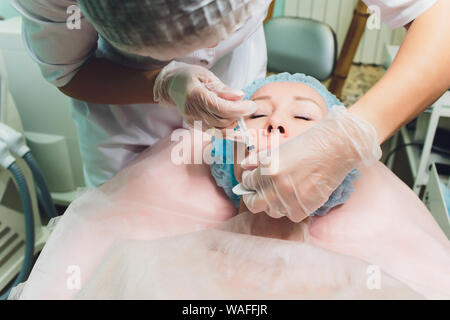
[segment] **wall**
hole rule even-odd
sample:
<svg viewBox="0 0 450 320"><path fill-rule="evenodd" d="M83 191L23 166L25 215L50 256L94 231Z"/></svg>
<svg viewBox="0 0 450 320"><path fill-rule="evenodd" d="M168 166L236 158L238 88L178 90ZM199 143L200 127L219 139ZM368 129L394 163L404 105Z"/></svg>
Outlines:
<svg viewBox="0 0 450 320"><path fill-rule="evenodd" d="M7 19L11 17L17 16L19 14L10 6L9 1L10 0L0 0L0 16L4 18L5 19Z"/></svg>
<svg viewBox="0 0 450 320"><path fill-rule="evenodd" d="M353 10L358 0L285 0L284 7L284 16L292 16L310 18L324 22L330 25L336 33L340 50L342 46L353 15ZM379 64L383 64L383 48L386 43L399 45L404 38L405 32L403 28L392 30L383 24L381 30L369 30L367 27L354 60L356 63ZM279 2L284 0L275 0Z"/></svg>

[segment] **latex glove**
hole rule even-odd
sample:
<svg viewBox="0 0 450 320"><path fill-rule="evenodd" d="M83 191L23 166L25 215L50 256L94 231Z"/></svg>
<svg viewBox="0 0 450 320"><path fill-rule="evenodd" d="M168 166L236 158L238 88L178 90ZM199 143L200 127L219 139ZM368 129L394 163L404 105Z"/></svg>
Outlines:
<svg viewBox="0 0 450 320"><path fill-rule="evenodd" d="M222 129L229 127L240 117L252 114L256 111L257 107L256 103L252 101L242 101L244 94L241 90L237 90L229 88L224 84L210 71L200 66L191 65L174 61L162 69L155 81L153 92L155 101L162 105L169 106L177 106L183 115L188 124L192 126L195 121L204 121L207 127L203 129L215 128Z"/></svg>
<svg viewBox="0 0 450 320"><path fill-rule="evenodd" d="M343 106L335 106L330 109L327 117L321 122L304 133L284 143L278 147L270 158L261 153L259 162L264 164L251 171L243 171L243 186L250 190L256 190L255 194L247 195L243 197L245 204L252 213L264 212L275 218L285 216L295 222L300 222L310 215L323 205L343 181L348 173L362 164L367 165L375 163L381 156L381 149L379 145L375 128L368 122L350 114ZM248 157L241 165L247 170L251 165Z"/></svg>

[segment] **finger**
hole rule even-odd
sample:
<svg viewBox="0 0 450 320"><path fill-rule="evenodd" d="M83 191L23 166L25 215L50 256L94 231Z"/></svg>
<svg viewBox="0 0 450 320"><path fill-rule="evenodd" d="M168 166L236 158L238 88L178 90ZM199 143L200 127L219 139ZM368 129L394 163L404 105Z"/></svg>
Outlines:
<svg viewBox="0 0 450 320"><path fill-rule="evenodd" d="M260 166L259 155L259 154L253 152L249 154L249 156L244 159L240 164L243 169L246 170L250 171L255 169Z"/></svg>
<svg viewBox="0 0 450 320"><path fill-rule="evenodd" d="M262 191L266 193L266 198L272 209L288 217L292 222L299 222L308 216L305 212L305 209L302 201L297 191L293 180L290 175L281 175L283 176L278 176L270 180L272 183L268 189Z"/></svg>
<svg viewBox="0 0 450 320"><path fill-rule="evenodd" d="M228 87L213 74L209 74L207 78L201 79L205 88L206 88L210 91L215 93L219 97L223 99L232 101L236 101L240 100L245 97L245 93L241 90Z"/></svg>
<svg viewBox="0 0 450 320"><path fill-rule="evenodd" d="M267 210L265 210L266 214L273 218L278 219L283 217L286 216L286 215L282 213L278 210L276 209L270 208Z"/></svg>
<svg viewBox="0 0 450 320"><path fill-rule="evenodd" d="M198 87L191 91L191 97L188 99L192 105L191 109L209 113L218 119L230 119L230 125L240 117L247 116L257 111L257 104L253 101L232 101L224 99L218 96L217 93L211 91L204 87Z"/></svg>
<svg viewBox="0 0 450 320"><path fill-rule="evenodd" d="M210 104L209 104L211 112L222 118L233 119L234 121L241 117L249 116L257 111L257 104L253 101L248 100L246 101L238 101L234 102L232 101L226 100L216 97L214 100L213 98Z"/></svg>
<svg viewBox="0 0 450 320"><path fill-rule="evenodd" d="M203 115L204 117L204 121L210 126L222 131L223 136L227 137L230 134L227 134L232 127L233 125L236 121L233 119L224 119L214 114L207 112ZM234 137L236 136L233 132L230 137ZM231 140L233 139L228 139Z"/></svg>
<svg viewBox="0 0 450 320"><path fill-rule="evenodd" d="M251 171L244 171L242 174L242 183L245 188L249 190L254 190L258 191L260 184L257 182L262 179L260 175L261 171L259 167Z"/></svg>
<svg viewBox="0 0 450 320"><path fill-rule="evenodd" d="M252 171L244 171L242 175L243 183L244 187L250 190L256 190L257 192L253 194L243 196L244 202L249 210L254 213L265 212L270 216L274 218L279 218L281 213L279 210L273 210L278 206L273 206L269 199L267 198L267 194L264 189L259 190L256 186L256 183L251 185L255 187L249 187L248 188L249 184L245 185L244 181L249 181L252 179L252 175L256 175L259 170L259 168Z"/></svg>
<svg viewBox="0 0 450 320"><path fill-rule="evenodd" d="M270 165L272 156L269 150L263 150L257 153L252 153L240 163L241 167L245 170L251 170L255 168L255 167L259 167L261 166L265 168L266 168Z"/></svg>
<svg viewBox="0 0 450 320"><path fill-rule="evenodd" d="M244 92L240 90L227 87L224 87L220 90L216 91L217 95L221 98L227 100L233 101L237 101L243 99L245 96Z"/></svg>
<svg viewBox="0 0 450 320"><path fill-rule="evenodd" d="M269 207L266 201L263 199L257 194L248 194L250 195L245 195L243 196L243 200L249 211L253 213L258 213L268 211Z"/></svg>
<svg viewBox="0 0 450 320"><path fill-rule="evenodd" d="M208 110L203 110L203 114L199 114L196 118L203 119L210 127L214 127L218 129L223 131L223 134L226 134L226 130L229 130L236 127L236 120L240 117L240 113L232 111L226 115L220 112ZM243 117L245 116L245 112L242 116ZM242 134L241 132L238 133Z"/></svg>
<svg viewBox="0 0 450 320"><path fill-rule="evenodd" d="M281 198L276 185L270 176L261 174L262 167L261 166L251 171L244 171L242 177L242 183L245 188L249 190L255 190L257 194L252 200L254 201L254 204L250 204L259 209L263 208L262 200L265 204L264 207L266 208L279 209L278 212L283 214L286 210L286 207L282 203L283 199Z"/></svg>
<svg viewBox="0 0 450 320"><path fill-rule="evenodd" d="M210 111L223 118L228 118L233 117L237 112L239 115L244 114L248 115L256 111L258 105L253 101L245 100L247 101L241 101L241 99L231 100L225 99L220 96L214 91L208 90L208 88L203 87L199 87L192 93L199 98L194 100L199 100L203 102L207 106Z"/></svg>

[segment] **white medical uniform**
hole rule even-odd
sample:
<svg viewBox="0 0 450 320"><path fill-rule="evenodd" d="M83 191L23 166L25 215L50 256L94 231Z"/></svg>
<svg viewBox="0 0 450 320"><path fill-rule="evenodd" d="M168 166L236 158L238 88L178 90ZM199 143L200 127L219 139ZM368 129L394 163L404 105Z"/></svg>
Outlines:
<svg viewBox="0 0 450 320"><path fill-rule="evenodd" d="M142 151L173 131L182 126L182 118L177 109L172 109L153 104L117 105L104 105L89 103L72 99L72 113L78 129L86 182L87 186L97 186L107 181ZM162 67L165 63L151 59L123 53L114 48L101 38L91 24L83 17L80 30L68 30L66 23L68 16L67 7L78 4L76 0L11 0L12 4L23 16L23 36L26 47L33 58L39 65L45 78L56 86L61 87L68 83L84 63L94 56L107 58L119 64L139 69L151 70ZM253 15L246 24L228 39L220 43L217 47L199 50L186 57L175 59L183 62L200 65L209 69L227 85L234 88L243 88L258 78L265 76L267 61L265 38L262 26L270 0L266 0L266 5ZM399 27L413 20L434 4L434 0L366 0L366 4L379 6L383 20L392 27Z"/></svg>

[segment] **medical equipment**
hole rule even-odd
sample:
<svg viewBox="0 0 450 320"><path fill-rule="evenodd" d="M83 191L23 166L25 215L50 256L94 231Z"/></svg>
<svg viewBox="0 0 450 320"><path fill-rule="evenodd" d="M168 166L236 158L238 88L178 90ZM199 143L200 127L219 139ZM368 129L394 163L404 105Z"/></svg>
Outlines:
<svg viewBox="0 0 450 320"><path fill-rule="evenodd" d="M43 78L40 70L28 53L22 38L22 19L19 17L0 21L0 53L4 62L2 68L8 79L8 89L14 98L14 111L17 107L17 120L2 119L3 122L25 136L28 145L45 178L53 200L56 204L66 206L75 198L78 188L85 186L82 161L76 125L73 120L70 100L56 88L50 84ZM21 126L16 125L20 122Z"/></svg>
<svg viewBox="0 0 450 320"><path fill-rule="evenodd" d="M244 142L248 151L250 152L254 150L255 148L255 146L250 135L248 131L248 129L243 118L241 116L237 121L239 129L240 130L244 140Z"/></svg>
<svg viewBox="0 0 450 320"><path fill-rule="evenodd" d="M96 30L108 41L117 48L127 52L144 56L149 56L159 60L168 61L176 57L183 57L199 49L214 46L241 28L251 16L256 15L266 9L268 0L211 0L177 1L153 0L149 1L133 0L124 1L120 0L80 0L78 3L84 16L94 25Z"/></svg>
<svg viewBox="0 0 450 320"><path fill-rule="evenodd" d="M0 166L9 171L10 171L18 187L25 219L25 251L24 260L19 274L16 278L11 286L11 288L26 280L32 266L34 254L34 242L35 238L34 229L34 220L30 194L28 190L28 186L25 178L21 170L16 163L16 160L11 155L8 150L8 146L4 143L0 141ZM9 294L9 289L4 295L0 296L0 300L3 300L7 298Z"/></svg>
<svg viewBox="0 0 450 320"><path fill-rule="evenodd" d="M415 122L415 128L411 129L409 125L403 127L390 139L390 152L392 155L386 162L388 167L394 171L395 157L396 153L393 151L404 145L409 168L413 181L412 188L417 195L422 195L431 174L431 164L434 162L450 165L450 158L448 157L448 145L437 145L436 135L439 133L439 129L450 130L450 90L448 90L426 110L418 116ZM399 46L385 45L384 56L384 64L385 68L389 68L393 62L399 50ZM447 150L438 150L443 147ZM416 148L419 144L422 148Z"/></svg>
<svg viewBox="0 0 450 320"><path fill-rule="evenodd" d="M432 162L428 181L424 191L423 200L424 203L430 211L436 221L449 240L450 240L450 186L443 183L450 183L448 172L444 172L442 164ZM444 169L448 170L448 166Z"/></svg>
<svg viewBox="0 0 450 320"><path fill-rule="evenodd" d="M36 189L40 205L42 206L49 219L56 217L57 213L45 180L37 163L25 142L25 138L21 134L10 127L0 122L0 141L6 144L10 151L19 157L23 158L31 170L36 184Z"/></svg>
<svg viewBox="0 0 450 320"><path fill-rule="evenodd" d="M34 254L42 249L49 234L47 228L42 225L37 203L32 172L22 157L9 155L9 146L0 140L0 145L2 164L0 171L0 290L4 289L7 284L19 273L15 279L13 285L25 280L32 266ZM11 94L8 89L8 83L6 78L2 56L0 54L0 123L3 130L6 126L14 128L14 132L23 132L22 124ZM14 149L17 153L22 155L27 154L28 149L24 144L18 143ZM24 141L21 134L10 136L9 141ZM6 298L8 290L2 298Z"/></svg>

